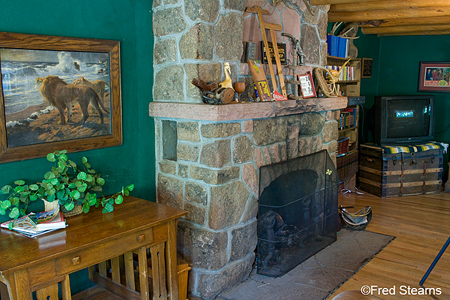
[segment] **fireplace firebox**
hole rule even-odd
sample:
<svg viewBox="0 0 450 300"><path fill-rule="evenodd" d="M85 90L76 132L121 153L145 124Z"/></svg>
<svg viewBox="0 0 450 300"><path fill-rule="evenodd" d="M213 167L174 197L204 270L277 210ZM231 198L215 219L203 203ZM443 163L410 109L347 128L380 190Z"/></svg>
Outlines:
<svg viewBox="0 0 450 300"><path fill-rule="evenodd" d="M260 179L258 221L257 273L277 277L283 275L299 264L335 241L338 222L338 190L339 182L335 167L327 151L323 150L310 155L300 157L283 162L260 167Z"/></svg>

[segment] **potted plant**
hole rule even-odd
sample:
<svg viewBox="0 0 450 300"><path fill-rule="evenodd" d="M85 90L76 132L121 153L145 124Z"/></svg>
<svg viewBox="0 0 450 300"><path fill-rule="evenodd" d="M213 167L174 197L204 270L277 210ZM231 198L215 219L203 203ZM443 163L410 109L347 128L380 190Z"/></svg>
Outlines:
<svg viewBox="0 0 450 300"><path fill-rule="evenodd" d="M91 166L86 157L81 158L83 166L80 169L76 163L68 159L66 150L52 152L47 155L47 160L54 164L50 171L46 172L42 181L28 185L24 180L18 180L14 181L14 187L10 185L6 185L1 188L0 194L8 195L5 200L0 201L0 214L5 216L6 212L11 219L15 219L26 214L29 204L39 199L52 203L58 201L62 211L70 215L74 215L82 212L88 213L91 206L99 207L101 204L103 213L113 212L115 204L120 205L123 201L123 196L128 196L135 186L133 184L129 185L113 195L106 197L103 194L103 186L105 182L100 173L94 170Z"/></svg>

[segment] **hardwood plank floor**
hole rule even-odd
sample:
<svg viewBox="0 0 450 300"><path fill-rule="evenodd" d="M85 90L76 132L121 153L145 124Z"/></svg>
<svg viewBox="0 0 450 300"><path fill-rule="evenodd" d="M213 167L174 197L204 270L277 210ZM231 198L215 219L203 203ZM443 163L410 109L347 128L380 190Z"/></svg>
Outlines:
<svg viewBox="0 0 450 300"><path fill-rule="evenodd" d="M381 288L390 288L391 293L395 291L395 295L382 295L376 291L372 294L382 299L450 299L450 247L443 255L425 282L423 288L441 289L442 294L430 297L431 290L427 292L428 296L413 295L408 291L407 287L420 289L419 283L436 256L450 236L450 193L444 193L433 195L422 195L416 196L381 198L367 193L363 195L351 194L340 195L339 202L343 206L354 205L355 209L347 209L351 211L355 211L366 206L371 206L373 210L373 218L366 230L396 237L391 243L334 293L333 297L345 291L352 290L360 291L363 285L374 286ZM416 292L424 292L423 289Z"/></svg>

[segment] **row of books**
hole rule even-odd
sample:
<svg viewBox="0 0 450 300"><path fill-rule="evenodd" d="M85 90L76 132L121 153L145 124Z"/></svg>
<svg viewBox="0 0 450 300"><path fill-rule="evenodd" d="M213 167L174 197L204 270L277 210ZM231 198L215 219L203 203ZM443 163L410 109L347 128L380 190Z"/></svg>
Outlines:
<svg viewBox="0 0 450 300"><path fill-rule="evenodd" d="M0 224L0 227L12 230L24 236L32 238L58 229L65 228L67 225L63 215L58 206L57 208L47 211L40 212L36 213L31 213L15 220L6 221Z"/></svg>
<svg viewBox="0 0 450 300"><path fill-rule="evenodd" d="M340 75L338 80L341 81L346 81L355 80L354 69L354 67L350 66L344 66L344 67L332 65L333 66L326 66L326 69L340 71L342 68L342 70L339 75Z"/></svg>
<svg viewBox="0 0 450 300"><path fill-rule="evenodd" d="M343 111L341 111L339 121L339 129L343 129L356 126L356 122L357 110L356 108L347 108Z"/></svg>
<svg viewBox="0 0 450 300"><path fill-rule="evenodd" d="M332 35L328 35L327 37L328 51L328 55L338 57L346 58L348 55L348 39L346 38L341 37Z"/></svg>

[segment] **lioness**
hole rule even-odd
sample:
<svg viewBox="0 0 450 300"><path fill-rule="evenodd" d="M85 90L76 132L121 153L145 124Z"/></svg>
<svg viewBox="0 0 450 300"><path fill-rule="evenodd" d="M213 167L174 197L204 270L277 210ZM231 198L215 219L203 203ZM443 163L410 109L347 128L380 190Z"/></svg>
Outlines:
<svg viewBox="0 0 450 300"><path fill-rule="evenodd" d="M100 102L100 100L96 92L91 87L79 85L68 84L58 77L56 76L48 76L42 81L42 85L40 91L42 95L50 104L58 109L61 119L60 124L66 124L65 115L65 109L68 108L68 116L67 121L71 123L72 113L72 106L74 101L78 101L83 114L82 124L84 125L85 122L89 116L88 108L90 104L96 109L100 117L102 125L104 123L103 114L99 106L99 103L106 112L109 113Z"/></svg>
<svg viewBox="0 0 450 300"><path fill-rule="evenodd" d="M97 93L103 104L105 103L105 90L106 86L110 86L105 82L101 80L89 81L82 76L81 76L76 80L74 82L75 85L83 85L91 87Z"/></svg>

